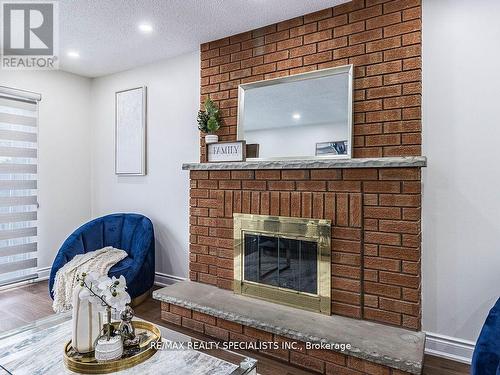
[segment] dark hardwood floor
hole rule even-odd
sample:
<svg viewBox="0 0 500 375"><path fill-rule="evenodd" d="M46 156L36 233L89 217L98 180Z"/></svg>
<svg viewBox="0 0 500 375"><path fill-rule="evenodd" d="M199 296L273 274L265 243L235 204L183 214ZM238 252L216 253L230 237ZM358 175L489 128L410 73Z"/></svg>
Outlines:
<svg viewBox="0 0 500 375"><path fill-rule="evenodd" d="M51 306L52 301L48 295L47 280L42 282L27 284L18 287L0 290L0 333L22 326L34 321L48 316L54 313ZM469 366L461 363L432 356L425 355L423 375L469 375ZM134 309L138 317L175 330L181 331L197 338L204 339L206 336L164 323L160 318L160 303L150 298ZM254 353L248 353L242 352L258 360L258 373L264 375L305 375L309 372L285 365L267 357Z"/></svg>
<svg viewBox="0 0 500 375"><path fill-rule="evenodd" d="M48 294L48 282L42 282L26 284L18 287L0 290L0 333L12 329L25 325L34 321L48 316L55 313L52 309L52 301Z"/></svg>

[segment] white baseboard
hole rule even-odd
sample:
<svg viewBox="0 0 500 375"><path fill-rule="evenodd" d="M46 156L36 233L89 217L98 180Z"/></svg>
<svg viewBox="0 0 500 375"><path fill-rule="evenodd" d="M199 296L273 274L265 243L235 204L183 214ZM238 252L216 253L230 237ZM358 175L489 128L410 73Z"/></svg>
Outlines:
<svg viewBox="0 0 500 375"><path fill-rule="evenodd" d="M426 332L426 336L425 353L428 354L464 363L470 364L475 346L474 342L438 334L430 332Z"/></svg>
<svg viewBox="0 0 500 375"><path fill-rule="evenodd" d="M159 272L155 272L155 285L161 286L165 286L174 284L175 282L184 280L186 279L180 277ZM47 280L50 275L51 267L44 267L37 270L38 277L35 281L40 281Z"/></svg>
<svg viewBox="0 0 500 375"><path fill-rule="evenodd" d="M44 268L40 268L37 270L38 278L37 277L36 281L41 281L46 280L48 279L50 275L51 267L42 267Z"/></svg>
<svg viewBox="0 0 500 375"><path fill-rule="evenodd" d="M13 283L0 286L0 290L5 290L14 288L19 287L33 283L41 281L48 280L50 275L51 267L44 267L37 269L34 273L31 278L24 279L20 278L20 280Z"/></svg>
<svg viewBox="0 0 500 375"><path fill-rule="evenodd" d="M155 272L155 285L162 286L164 287L176 283L176 282L186 280L186 278L184 278L159 272Z"/></svg>

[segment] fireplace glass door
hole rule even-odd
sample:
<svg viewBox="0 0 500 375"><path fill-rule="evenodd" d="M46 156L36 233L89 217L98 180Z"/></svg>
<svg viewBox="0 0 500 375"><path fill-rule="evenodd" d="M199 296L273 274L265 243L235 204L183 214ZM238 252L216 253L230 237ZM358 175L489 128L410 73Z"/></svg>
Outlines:
<svg viewBox="0 0 500 375"><path fill-rule="evenodd" d="M233 289L235 293L241 294L286 305L329 315L331 311L331 225L330 220L320 219L287 217L234 213L234 280Z"/></svg>
<svg viewBox="0 0 500 375"><path fill-rule="evenodd" d="M318 287L318 265L317 267L318 249L317 242L300 239L282 237L256 233L244 233L244 274L243 276L245 281L268 285L310 294L317 295Z"/></svg>

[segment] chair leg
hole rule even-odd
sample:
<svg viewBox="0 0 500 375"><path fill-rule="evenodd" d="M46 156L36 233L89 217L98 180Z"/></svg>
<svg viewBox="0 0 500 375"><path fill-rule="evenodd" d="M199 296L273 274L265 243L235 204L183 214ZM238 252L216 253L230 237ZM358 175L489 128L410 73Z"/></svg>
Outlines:
<svg viewBox="0 0 500 375"><path fill-rule="evenodd" d="M134 308L142 303L147 299L148 299L151 294L153 290L153 288L150 289L144 293L132 299L130 305L133 309Z"/></svg>

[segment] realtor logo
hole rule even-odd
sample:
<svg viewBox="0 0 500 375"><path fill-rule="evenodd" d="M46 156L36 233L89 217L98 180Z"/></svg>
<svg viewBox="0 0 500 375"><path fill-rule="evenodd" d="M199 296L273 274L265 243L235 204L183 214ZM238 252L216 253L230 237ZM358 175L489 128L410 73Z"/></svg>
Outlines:
<svg viewBox="0 0 500 375"><path fill-rule="evenodd" d="M5 1L1 3L2 5L2 14L1 18L2 22L2 46L1 67L4 69L57 69L58 65L58 61L56 53L58 45L57 20L57 3L53 2L21 2Z"/></svg>

